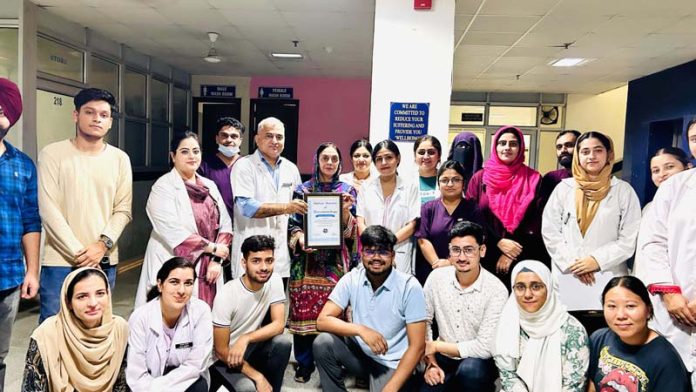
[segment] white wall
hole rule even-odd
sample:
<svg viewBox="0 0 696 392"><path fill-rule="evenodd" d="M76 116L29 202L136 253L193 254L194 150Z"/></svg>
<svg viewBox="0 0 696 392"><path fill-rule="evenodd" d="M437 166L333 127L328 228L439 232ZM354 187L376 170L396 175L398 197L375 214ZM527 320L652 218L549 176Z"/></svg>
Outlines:
<svg viewBox="0 0 696 392"><path fill-rule="evenodd" d="M593 130L599 131L611 137L615 147L615 161L620 161L623 157L628 85L596 95L569 94L567 98L566 129L576 129L582 132Z"/></svg>
<svg viewBox="0 0 696 392"><path fill-rule="evenodd" d="M391 102L407 102L430 103L429 114L428 134L435 136L445 145L448 139L450 100L452 86L455 4L455 0L443 0L433 1L433 10L421 11L413 10L413 1L395 0L380 0L376 2L373 55L371 109L370 120L370 141L374 144L389 137L389 115ZM399 173L406 176L415 175L416 170L413 158L413 142L398 142L402 157ZM446 155L448 146L444 146L443 155Z"/></svg>

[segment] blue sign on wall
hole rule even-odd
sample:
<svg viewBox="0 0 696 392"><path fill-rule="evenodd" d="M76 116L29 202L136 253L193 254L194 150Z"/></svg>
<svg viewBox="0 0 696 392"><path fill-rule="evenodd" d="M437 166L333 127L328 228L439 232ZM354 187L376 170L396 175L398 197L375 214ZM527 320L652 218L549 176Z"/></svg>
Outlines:
<svg viewBox="0 0 696 392"><path fill-rule="evenodd" d="M390 107L389 136L391 140L401 142L414 141L419 137L427 134L428 129L429 103L409 103L391 102Z"/></svg>
<svg viewBox="0 0 696 392"><path fill-rule="evenodd" d="M258 98L280 98L293 99L293 88L289 87L259 87L258 92Z"/></svg>
<svg viewBox="0 0 696 392"><path fill-rule="evenodd" d="M203 97L231 98L234 98L236 95L236 86L230 85L200 85L201 91L200 96Z"/></svg>

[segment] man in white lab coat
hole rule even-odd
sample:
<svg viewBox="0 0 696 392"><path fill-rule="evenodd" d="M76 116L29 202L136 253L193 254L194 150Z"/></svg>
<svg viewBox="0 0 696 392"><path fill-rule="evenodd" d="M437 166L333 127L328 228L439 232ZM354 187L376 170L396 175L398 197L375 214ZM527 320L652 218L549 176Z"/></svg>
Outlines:
<svg viewBox="0 0 696 392"><path fill-rule="evenodd" d="M243 272L241 266L241 245L243 240L253 235L263 234L272 236L276 240L275 257L275 274L281 276L286 283L290 272L290 261L287 243L287 228L289 214L306 213L307 205L303 200L292 200L293 191L301 182L299 171L294 163L282 157L285 139L285 128L281 121L270 116L259 123L257 134L254 139L258 148L254 153L238 160L231 172L231 180L235 195L234 220L234 234L231 257L233 278L238 278Z"/></svg>

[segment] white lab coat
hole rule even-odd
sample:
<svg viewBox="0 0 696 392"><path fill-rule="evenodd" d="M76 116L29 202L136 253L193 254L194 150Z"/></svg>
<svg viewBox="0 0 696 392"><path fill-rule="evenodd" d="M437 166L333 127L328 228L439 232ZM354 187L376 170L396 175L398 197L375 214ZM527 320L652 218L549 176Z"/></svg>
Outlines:
<svg viewBox="0 0 696 392"><path fill-rule="evenodd" d="M197 228L190 199L183 180L176 170L171 171L158 179L153 186L145 208L153 228L147 246L135 300L135 308L146 303L146 295L150 288L156 285L156 276L163 263L175 256L174 248L182 243L192 234L197 233ZM210 194L217 204L220 217L220 233L232 233L231 221L222 198L215 184L210 180L201 176L197 176L209 190ZM224 283L222 273L217 282L218 291ZM194 297L199 292L197 283L194 287ZM196 264L196 273L200 277L200 265Z"/></svg>
<svg viewBox="0 0 696 392"><path fill-rule="evenodd" d="M135 310L129 319L128 364L126 371L127 384L133 392L165 391L170 392L184 391L199 378L203 376L210 387L208 368L212 363L213 337L213 328L211 312L209 306L201 300L192 297L184 309L177 323L171 343L168 347L164 334L160 298L155 299ZM176 366L167 375L163 375L168 358L168 366Z"/></svg>
<svg viewBox="0 0 696 392"><path fill-rule="evenodd" d="M690 301L696 299L696 168L674 175L661 184L644 218L647 222L642 227L641 240L638 245L641 255L641 266L638 276L646 285L655 284L679 285L684 296ZM695 338L696 328L687 327L674 321L667 311L659 295L654 295L652 299L655 315L650 325L672 343L676 348L689 372L696 370L696 345Z"/></svg>
<svg viewBox="0 0 696 392"><path fill-rule="evenodd" d="M634 253L641 216L640 205L636 193L628 183L613 177L611 180L609 193L601 202L584 238L578 225L575 201L576 180L572 178L565 179L558 184L552 193L543 213L542 234L546 248L551 257L555 288L558 289L558 280L561 274L570 274L569 267L577 260L583 257L592 256L596 259L602 272L610 272L614 277L628 274L627 261ZM596 302L605 287L595 284L592 288L592 301ZM585 287L577 278L565 282L579 288ZM562 287L565 292L572 292L573 287Z"/></svg>
<svg viewBox="0 0 696 392"><path fill-rule="evenodd" d="M284 158L278 163L280 181L277 190L272 176L265 163L261 161L260 153L258 150L253 154L240 158L234 166L231 172L231 181L235 197L245 197L254 199L262 203L288 203L292 200L293 192L298 185L302 183L299 171L292 162ZM275 239L275 260L274 273L282 277L289 277L290 271L290 258L287 243L287 232L289 215L279 215L266 218L248 218L244 216L240 207L235 202L234 213L234 235L231 254L232 270L232 275L235 279L243 274L241 247L244 240L253 235L269 235Z"/></svg>
<svg viewBox="0 0 696 392"><path fill-rule="evenodd" d="M357 198L356 209L356 216L364 218L366 226L375 225L383 225L394 233L410 222L420 217L421 206L419 189L417 183L407 182L398 175L396 187L391 197L391 201L387 209L385 203L379 176L375 176L363 184ZM414 244L413 237L395 245L395 265L398 270L407 273L412 274L414 270L414 256L413 252Z"/></svg>

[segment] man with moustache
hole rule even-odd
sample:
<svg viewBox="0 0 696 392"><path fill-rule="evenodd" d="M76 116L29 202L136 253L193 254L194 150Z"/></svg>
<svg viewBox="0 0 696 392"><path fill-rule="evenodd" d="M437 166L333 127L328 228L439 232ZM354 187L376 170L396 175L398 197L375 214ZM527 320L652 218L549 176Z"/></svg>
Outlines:
<svg viewBox="0 0 696 392"><path fill-rule="evenodd" d="M396 239L395 235L383 226L368 226L361 235L363 268L354 269L339 280L318 318L316 327L322 332L313 342L313 352L319 373L322 391L346 391L344 380L345 372L358 376L369 377L370 391L396 391L409 388L413 371L424 353L425 341L425 305L423 291L415 277L393 268ZM345 321L340 317L348 306L352 306L352 322Z"/></svg>
<svg viewBox="0 0 696 392"><path fill-rule="evenodd" d="M284 372L289 360L292 343L290 337L283 334L285 326L285 294L281 278L274 273L275 259L274 254L275 242L272 237L265 235L255 235L245 239L241 246L242 262L245 272L242 276L226 283L221 291L216 295L212 311L214 328L214 351L218 360L211 368L211 391L215 391L222 385L233 391L275 391L280 391ZM261 327L262 322L269 309L271 322Z"/></svg>
<svg viewBox="0 0 696 392"><path fill-rule="evenodd" d="M294 188L302 182L299 171L295 164L281 156L285 141L285 131L284 124L276 118L270 117L259 122L257 134L254 139L258 148L253 154L239 159L232 169L231 176L232 187L235 193L234 220L234 235L232 244L231 261L232 277L238 277L243 273L240 262L241 256L240 250L242 241L249 236L261 234L270 235L276 239L275 255L276 259L275 270L276 274L283 278L285 285L290 275L290 260L287 239L288 218L290 214L306 214L308 205L302 200L292 200Z"/></svg>
<svg viewBox="0 0 696 392"><path fill-rule="evenodd" d="M556 153L558 162L563 168L546 173L541 181L540 190L540 199L542 203L542 208L544 207L551 194L555 188L563 179L572 177L571 170L574 150L577 138L582 134L576 130L566 130L559 133L555 141Z"/></svg>
<svg viewBox="0 0 696 392"><path fill-rule="evenodd" d="M2 192L0 199L0 262L0 392L4 390L4 383L6 368L5 359L9 351L13 325L21 298L28 299L35 297L39 288L39 257L41 226L38 208L37 193L37 174L35 165L27 155L4 139L10 129L19 119L22 113L22 97L16 84L5 78L0 78L0 188Z"/></svg>
<svg viewBox="0 0 696 392"><path fill-rule="evenodd" d="M498 375L491 351L491 345L495 335L501 313L508 297L507 289L497 277L480 266L480 259L485 256L484 229L478 224L466 220L454 225L449 233L449 259L452 265L434 270L429 276L424 287L427 317L426 322L427 328L425 357L426 369L424 375L424 382L421 391L437 391L454 390L468 392L493 392ZM432 328L433 320L437 323L439 334L437 340L433 340Z"/></svg>
<svg viewBox="0 0 696 392"><path fill-rule="evenodd" d="M123 151L103 141L111 128L116 105L115 97L109 91L93 88L80 90L74 99L73 121L77 124L75 137L50 144L43 148L38 157L39 207L46 235L40 275L40 322L57 313L60 306L60 294L63 281L72 270L79 267L95 267L103 269L113 290L115 284L118 259L118 248L117 241L125 227L131 221L132 187L132 172L129 156Z"/></svg>

